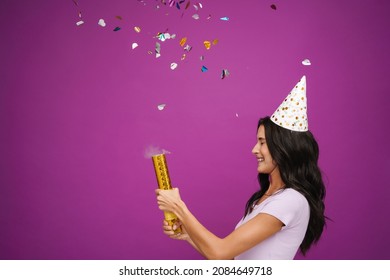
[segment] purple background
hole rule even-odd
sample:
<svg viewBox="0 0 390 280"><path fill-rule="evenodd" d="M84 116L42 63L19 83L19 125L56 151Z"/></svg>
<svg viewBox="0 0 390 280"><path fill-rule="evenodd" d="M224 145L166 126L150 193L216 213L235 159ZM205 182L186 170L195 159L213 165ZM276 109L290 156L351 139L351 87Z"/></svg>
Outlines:
<svg viewBox="0 0 390 280"><path fill-rule="evenodd" d="M0 76L0 259L202 259L187 243L167 239L161 231L162 215L156 204L154 190L157 186L152 162L143 155L151 145L171 151L167 158L173 183L181 189L182 197L199 220L215 234L223 236L231 232L242 215L247 198L259 187L256 180L256 161L250 152L256 140L256 125L259 117L272 114L302 75L307 75L309 127L317 137L321 150L320 163L327 186L326 214L332 219L318 244L307 255L306 259L390 259L388 214L390 191L385 175L390 167L388 144L389 140L387 111L389 107L389 1L201 1L200 20L191 18L196 12L192 4L182 17L182 10L161 5L157 10L158 1L117 0L113 1L79 0L78 8L72 1L20 1L2 0L0 4L1 59ZM161 43L161 58L147 53L153 51L157 33L166 31L178 37ZM183 36L193 48L184 61L180 59L184 52L179 42ZM220 40L207 51L203 45L203 40ZM219 77L223 68L232 74L223 80ZM77 27L79 9L85 24ZM101 17L108 25L104 28L96 24ZM301 60L311 59L312 66L303 66ZM180 65L173 71L169 68L172 61ZM156 108L161 102L167 104L163 111ZM132 42L137 42L140 46L132 51ZM141 26L141 33L134 32L134 26ZM200 72L202 64L210 70ZM270 9L270 4L276 4L277 10ZM219 20L227 15L229 21ZM113 32L117 25L121 30Z"/></svg>

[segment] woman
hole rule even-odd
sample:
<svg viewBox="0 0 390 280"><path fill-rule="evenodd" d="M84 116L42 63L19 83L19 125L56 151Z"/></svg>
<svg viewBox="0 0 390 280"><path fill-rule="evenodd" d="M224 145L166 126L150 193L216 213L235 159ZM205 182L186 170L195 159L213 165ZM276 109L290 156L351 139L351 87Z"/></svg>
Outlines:
<svg viewBox="0 0 390 280"><path fill-rule="evenodd" d="M324 204L325 189L317 163L319 154L318 144L307 127L306 104L306 80L304 76L272 116L260 119L258 123L257 142L252 151L258 161L258 178L260 185L260 190L253 194L247 202L243 219L238 223L234 231L224 238L219 238L205 228L192 214L181 199L177 188L169 191L156 190L158 205L161 210L175 213L181 222L183 233L175 234L172 227L165 222L163 226L164 233L174 239L186 240L207 259L293 259L299 248L304 255L312 244L318 241L325 225Z"/></svg>

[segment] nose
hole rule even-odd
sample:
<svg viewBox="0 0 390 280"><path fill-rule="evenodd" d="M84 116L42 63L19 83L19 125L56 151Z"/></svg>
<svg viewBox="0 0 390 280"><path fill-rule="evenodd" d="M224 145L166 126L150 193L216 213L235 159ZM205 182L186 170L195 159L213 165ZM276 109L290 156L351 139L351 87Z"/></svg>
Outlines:
<svg viewBox="0 0 390 280"><path fill-rule="evenodd" d="M259 153L259 144L258 143L253 147L252 152L254 155L255 155Z"/></svg>

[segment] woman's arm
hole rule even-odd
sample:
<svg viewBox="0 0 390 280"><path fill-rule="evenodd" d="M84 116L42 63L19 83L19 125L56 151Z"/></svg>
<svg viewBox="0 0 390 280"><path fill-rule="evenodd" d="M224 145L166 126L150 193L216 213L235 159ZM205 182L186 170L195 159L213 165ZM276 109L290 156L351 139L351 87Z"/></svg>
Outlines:
<svg viewBox="0 0 390 280"><path fill-rule="evenodd" d="M196 247L208 259L231 259L266 239L282 229L283 223L272 215L264 214L259 214L224 238L219 238L204 227L188 209L180 197L178 189L168 190L169 191L156 190L159 208L164 211L169 211L175 213L181 221L185 227L189 236Z"/></svg>

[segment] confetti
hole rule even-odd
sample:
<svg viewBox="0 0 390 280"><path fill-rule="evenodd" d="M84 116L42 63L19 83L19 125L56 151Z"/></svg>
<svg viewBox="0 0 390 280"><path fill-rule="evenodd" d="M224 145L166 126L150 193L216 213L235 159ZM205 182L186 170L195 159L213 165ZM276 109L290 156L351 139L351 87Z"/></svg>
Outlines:
<svg viewBox="0 0 390 280"><path fill-rule="evenodd" d="M231 74L229 72L227 69L223 69L221 75L221 79L223 79Z"/></svg>
<svg viewBox="0 0 390 280"><path fill-rule="evenodd" d="M177 68L178 64L176 63L171 63L170 67L172 69L170 70L175 70Z"/></svg>
<svg viewBox="0 0 390 280"><path fill-rule="evenodd" d="M75 0L73 0L74 4L77 6L78 6L78 2Z"/></svg>
<svg viewBox="0 0 390 280"><path fill-rule="evenodd" d="M209 14L209 17L208 15L207 20L211 19L211 14Z"/></svg>
<svg viewBox="0 0 390 280"><path fill-rule="evenodd" d="M194 14L192 17L196 20L198 20L200 18L198 14Z"/></svg>
<svg viewBox="0 0 390 280"><path fill-rule="evenodd" d="M191 46L187 44L184 48L184 50L188 52L191 51L192 47Z"/></svg>
<svg viewBox="0 0 390 280"><path fill-rule="evenodd" d="M166 104L160 104L157 106L158 110L162 111L160 110L163 110L165 108Z"/></svg>
<svg viewBox="0 0 390 280"><path fill-rule="evenodd" d="M169 6L172 7L175 5L175 1L173 0L169 0Z"/></svg>
<svg viewBox="0 0 390 280"><path fill-rule="evenodd" d="M161 52L160 54L161 50L161 46L160 43L156 42L155 48L156 58L160 57L161 56Z"/></svg>
<svg viewBox="0 0 390 280"><path fill-rule="evenodd" d="M188 9L190 5L190 1L188 1L186 5L185 10L187 10Z"/></svg>
<svg viewBox="0 0 390 280"><path fill-rule="evenodd" d="M103 20L105 19L99 19L98 24L99 25L103 27L107 26L106 25L105 21Z"/></svg>
<svg viewBox="0 0 390 280"><path fill-rule="evenodd" d="M217 44L219 40L218 39L214 39L212 43L214 45L216 45Z"/></svg>
<svg viewBox="0 0 390 280"><path fill-rule="evenodd" d="M165 33L159 33L158 32L157 37L160 41L165 41L166 39Z"/></svg>
<svg viewBox="0 0 390 280"><path fill-rule="evenodd" d="M202 66L201 71L203 72L207 72L208 70L208 68L204 66Z"/></svg>
<svg viewBox="0 0 390 280"><path fill-rule="evenodd" d="M204 41L204 45L207 50L209 50L211 46L211 45L210 41Z"/></svg>
<svg viewBox="0 0 390 280"><path fill-rule="evenodd" d="M306 66L310 66L311 64L310 60L308 59L304 59L302 62L302 64Z"/></svg>
<svg viewBox="0 0 390 280"><path fill-rule="evenodd" d="M186 54L183 54L181 58L181 60L184 60L186 58Z"/></svg>
<svg viewBox="0 0 390 280"><path fill-rule="evenodd" d="M132 49L134 49L138 47L138 44L137 43L133 43L132 45Z"/></svg>
<svg viewBox="0 0 390 280"><path fill-rule="evenodd" d="M81 20L82 16L81 11L80 10L78 14L78 15Z"/></svg>
<svg viewBox="0 0 390 280"><path fill-rule="evenodd" d="M116 16L115 18L119 20L120 20L124 19L120 16Z"/></svg>
<svg viewBox="0 0 390 280"><path fill-rule="evenodd" d="M274 10L278 9L277 8L275 4L272 4L270 7Z"/></svg>
<svg viewBox="0 0 390 280"><path fill-rule="evenodd" d="M135 32L140 33L141 32L141 28L137 26L135 27L134 28Z"/></svg>
<svg viewBox="0 0 390 280"><path fill-rule="evenodd" d="M185 37L181 39L179 45L180 43L180 46L184 47L185 42L186 44L187 38L188 37Z"/></svg>
<svg viewBox="0 0 390 280"><path fill-rule="evenodd" d="M114 32L121 30L121 28L119 27L115 27L113 31L116 31Z"/></svg>
<svg viewBox="0 0 390 280"><path fill-rule="evenodd" d="M159 32L156 37L161 41L164 41L168 39L173 39L177 36L174 34L172 34Z"/></svg>
<svg viewBox="0 0 390 280"><path fill-rule="evenodd" d="M75 24L78 26L82 25L83 23L84 25L84 21L80 20L82 21L79 21Z"/></svg>
<svg viewBox="0 0 390 280"><path fill-rule="evenodd" d="M202 61L204 60L204 56L202 54L200 57L201 62Z"/></svg>
<svg viewBox="0 0 390 280"><path fill-rule="evenodd" d="M239 114L237 113L235 114L238 119L239 115Z"/></svg>
<svg viewBox="0 0 390 280"><path fill-rule="evenodd" d="M223 20L221 21L229 21L229 17L223 17L219 19Z"/></svg>

